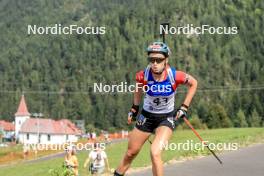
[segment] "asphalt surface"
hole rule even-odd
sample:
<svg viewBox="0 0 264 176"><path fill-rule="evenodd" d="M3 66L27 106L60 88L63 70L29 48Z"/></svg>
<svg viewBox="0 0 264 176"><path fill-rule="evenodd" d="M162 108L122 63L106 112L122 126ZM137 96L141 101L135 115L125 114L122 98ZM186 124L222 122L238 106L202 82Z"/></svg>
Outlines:
<svg viewBox="0 0 264 176"><path fill-rule="evenodd" d="M189 161L181 162L183 163L170 164L164 167L164 175L167 176L264 176L264 144L256 144L256 145L246 148L241 149L236 151L230 151L219 155L220 159L223 161L223 165L220 165L216 159L211 155L207 157L202 158ZM151 169L147 169L140 172L136 172L132 174L129 174L129 176L151 176L152 174Z"/></svg>

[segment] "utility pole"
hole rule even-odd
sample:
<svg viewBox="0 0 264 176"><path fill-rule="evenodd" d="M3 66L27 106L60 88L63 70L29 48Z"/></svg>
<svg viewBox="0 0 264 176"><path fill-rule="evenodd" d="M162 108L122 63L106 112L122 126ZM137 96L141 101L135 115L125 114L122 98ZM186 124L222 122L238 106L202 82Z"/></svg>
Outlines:
<svg viewBox="0 0 264 176"><path fill-rule="evenodd" d="M40 130L39 126L40 126L39 122L39 118L44 116L43 115L42 113L33 113L32 116L36 118L37 118L37 126L38 124L37 129L37 137L38 135L37 139L38 137L38 142L37 142L39 145L40 141Z"/></svg>

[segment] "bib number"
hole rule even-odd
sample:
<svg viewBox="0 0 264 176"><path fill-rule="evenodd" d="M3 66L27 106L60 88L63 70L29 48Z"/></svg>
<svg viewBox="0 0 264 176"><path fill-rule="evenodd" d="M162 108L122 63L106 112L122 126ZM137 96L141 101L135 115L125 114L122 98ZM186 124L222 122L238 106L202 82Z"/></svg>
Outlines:
<svg viewBox="0 0 264 176"><path fill-rule="evenodd" d="M164 98L155 98L153 101L153 103L157 104L155 105L158 106L162 103L167 103L168 102L168 98L162 97Z"/></svg>

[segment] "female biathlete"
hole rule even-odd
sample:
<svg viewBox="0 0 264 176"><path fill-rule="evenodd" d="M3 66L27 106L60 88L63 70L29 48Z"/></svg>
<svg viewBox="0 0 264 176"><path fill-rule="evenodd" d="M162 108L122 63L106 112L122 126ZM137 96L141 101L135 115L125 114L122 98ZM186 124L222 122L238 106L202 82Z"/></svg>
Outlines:
<svg viewBox="0 0 264 176"><path fill-rule="evenodd" d="M161 153L164 147L172 135L173 131L175 128L175 121L187 115L188 108L196 91L197 85L197 81L190 75L182 71L179 71L168 65L168 61L170 53L170 49L165 43L159 42L155 42L147 48L147 51L149 64L146 69L143 70L136 73L136 80L138 88L134 93L133 105L128 114L128 124L135 120L136 120L136 124L129 136L128 148L123 159L118 167L114 172L114 176L123 176L130 166L133 160L137 155L145 142L153 132L155 136L152 142L150 151L152 163L152 171L154 176L163 176L163 163L161 157ZM182 84L188 86L188 91L184 100L180 108L176 112L176 116L174 109L174 98L177 87ZM138 118L136 118L139 111L139 106L143 92L146 92L144 99L143 108Z"/></svg>

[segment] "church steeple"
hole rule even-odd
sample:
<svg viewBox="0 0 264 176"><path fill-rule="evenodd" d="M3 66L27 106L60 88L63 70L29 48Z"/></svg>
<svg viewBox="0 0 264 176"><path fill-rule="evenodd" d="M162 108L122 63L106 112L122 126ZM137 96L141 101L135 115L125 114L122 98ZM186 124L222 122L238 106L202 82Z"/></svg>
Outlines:
<svg viewBox="0 0 264 176"><path fill-rule="evenodd" d="M24 93L21 97L19 105L16 113L15 114L15 134L18 141L18 135L21 128L21 127L26 120L29 119L31 114L28 111L24 95Z"/></svg>
<svg viewBox="0 0 264 176"><path fill-rule="evenodd" d="M22 95L18 108L16 114L15 112L15 116L30 116L30 112L29 114L26 103L24 96L25 95Z"/></svg>

